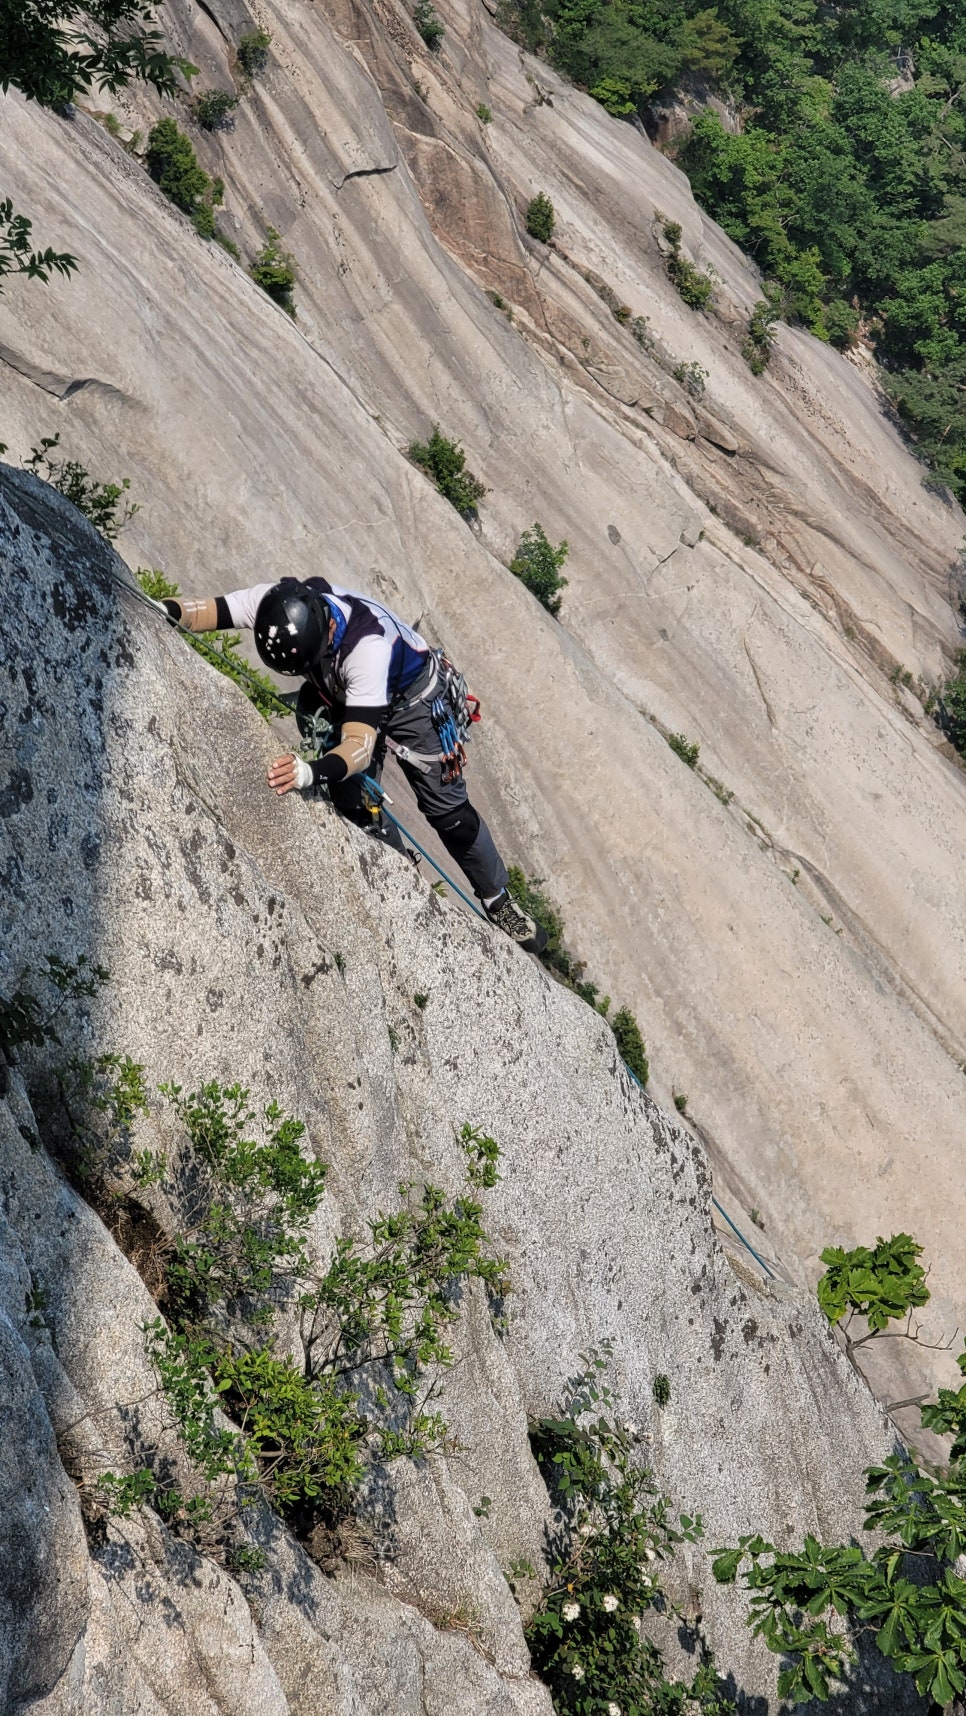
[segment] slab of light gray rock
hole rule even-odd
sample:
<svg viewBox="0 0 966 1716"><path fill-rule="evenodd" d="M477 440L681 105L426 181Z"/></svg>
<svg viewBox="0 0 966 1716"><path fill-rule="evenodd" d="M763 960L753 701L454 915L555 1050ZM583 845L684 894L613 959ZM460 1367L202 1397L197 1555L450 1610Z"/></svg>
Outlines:
<svg viewBox="0 0 966 1716"><path fill-rule="evenodd" d="M328 1579L276 1525L261 1528L269 1566L247 1591L145 1516L113 1528L62 1599L38 1579L23 1628L55 1643L59 1678L44 1690L43 1716L134 1716L144 1683L151 1712L324 1712L365 1716L386 1710L550 1716L547 1692L528 1677L522 1635L498 1570L539 1550L548 1502L527 1450L527 1417L554 1409L583 1352L611 1340L619 1408L644 1429L657 1480L678 1508L704 1513L709 1545L757 1528L793 1543L807 1530L836 1539L861 1529L862 1470L894 1446L894 1434L843 1359L808 1294L772 1291L746 1267L737 1275L712 1233L709 1176L700 1151L626 1077L607 1024L492 929L433 894L424 878L320 805L276 800L260 784L273 739L245 699L114 581L124 570L71 508L32 478L0 470L3 574L20 592L17 623L2 627L0 695L5 703L3 985L48 949L109 964L111 981L63 1030L68 1046L132 1053L153 1080L237 1079L305 1119L307 1147L331 1166L317 1250L396 1199L398 1180L425 1175L455 1194L463 1169L454 1131L468 1119L500 1142L502 1181L487 1197L487 1226L514 1285L502 1337L476 1302L460 1331L459 1361L443 1380L443 1403L461 1447L417 1472L389 1472L385 1566ZM49 1342L56 1359L22 1372L24 1412L49 1414L64 1437L77 1396L113 1460L120 1437L136 1465L139 1429L128 1410L151 1386L139 1330L151 1301L134 1270L28 1137L31 1121L18 1086L8 1094L9 1124L1 1135L3 1208L33 1284L45 1294ZM704 1552L691 1551L676 1573L734 1684L768 1701L776 1664L749 1639L740 1594L713 1586ZM44 1522L44 1564L69 1568L77 1548L76 1513ZM901 1710L903 1695L856 1687L855 1711ZM654 1407L653 1377L671 1378L670 1406ZM473 1512L484 1492L493 1502L489 1520Z"/></svg>
<svg viewBox="0 0 966 1716"><path fill-rule="evenodd" d="M44 240L74 250L83 266L71 282L9 283L0 310L5 380L2 436L19 455L59 427L65 452L104 477L130 475L142 508L124 539L130 560L162 566L193 593L320 566L430 617L485 699L486 727L473 752L473 789L511 855L550 881L577 952L643 1023L658 1095L686 1090L730 1200L758 1206L789 1269L811 1279L822 1246L910 1226L933 1259L934 1335L966 1319L960 1244L961 1062L966 1058L960 853L966 833L962 776L888 681L897 666L934 681L958 635L948 578L964 530L959 513L927 494L862 371L799 331L781 328L770 372L756 381L740 356L742 325L760 290L753 268L695 207L683 177L631 130L512 47L476 7L444 3L448 46L425 56L404 10L334 7L328 17L270 7L271 65L242 103L231 136L193 135L205 166L226 178L225 228L251 256L272 221L300 260L299 325L291 325L223 252L204 244L119 146L82 116L72 125L6 97L11 191ZM435 420L461 441L489 489L477 541L397 454ZM698 362L708 373L705 407L742 449L734 456L695 434L693 413L661 399L650 363L587 275L648 321L663 363ZM562 624L554 625L501 567L533 519L571 546ZM715 317L689 312L665 276L659 217L679 220L687 253L719 274ZM221 87L230 73L225 44L202 9L180 0L164 16L180 47ZM564 261L541 257L520 232L521 210L537 188L553 197ZM702 766L736 797L727 809L665 749L661 728L700 743ZM577 359L584 341L614 356L617 398ZM119 99L121 119L144 130L156 110L143 97ZM522 307L512 323L482 295L486 286ZM495 115L486 128L472 114L482 99Z"/></svg>

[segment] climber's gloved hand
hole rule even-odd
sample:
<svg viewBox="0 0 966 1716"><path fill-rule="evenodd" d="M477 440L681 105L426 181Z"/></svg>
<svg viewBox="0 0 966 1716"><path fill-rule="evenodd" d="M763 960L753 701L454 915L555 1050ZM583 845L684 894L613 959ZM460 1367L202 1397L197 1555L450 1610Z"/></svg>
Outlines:
<svg viewBox="0 0 966 1716"><path fill-rule="evenodd" d="M180 623L182 619L181 603L169 598L163 600L147 597L148 601L172 624Z"/></svg>
<svg viewBox="0 0 966 1716"><path fill-rule="evenodd" d="M312 786L315 778L311 764L293 754L286 754L277 760L268 771L267 778L270 788L280 795L293 790L303 791Z"/></svg>

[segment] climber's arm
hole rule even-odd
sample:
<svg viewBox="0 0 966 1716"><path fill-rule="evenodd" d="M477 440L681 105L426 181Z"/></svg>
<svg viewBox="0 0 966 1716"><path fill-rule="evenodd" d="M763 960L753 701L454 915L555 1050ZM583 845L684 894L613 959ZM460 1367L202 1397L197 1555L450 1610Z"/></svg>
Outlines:
<svg viewBox="0 0 966 1716"><path fill-rule="evenodd" d="M270 583L261 583L254 586L227 594L200 600L185 597L167 598L162 603L172 621L180 624L192 632L232 629L252 629L260 601L274 586Z"/></svg>
<svg viewBox="0 0 966 1716"><path fill-rule="evenodd" d="M339 744L321 758L310 762L290 754L279 758L268 772L268 783L279 795L294 789L304 790L310 787L323 785L329 788L352 775L365 772L371 765L379 729L388 715L388 706L380 708L353 709L343 722Z"/></svg>
<svg viewBox="0 0 966 1716"><path fill-rule="evenodd" d="M161 604L166 611L170 620L195 633L229 629L233 623L227 600L224 596L199 600L185 597L165 598Z"/></svg>

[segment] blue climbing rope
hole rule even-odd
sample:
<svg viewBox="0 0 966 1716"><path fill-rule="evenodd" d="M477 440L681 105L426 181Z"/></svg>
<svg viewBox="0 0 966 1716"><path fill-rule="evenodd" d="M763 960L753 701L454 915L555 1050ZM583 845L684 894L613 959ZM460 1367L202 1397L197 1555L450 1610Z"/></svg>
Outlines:
<svg viewBox="0 0 966 1716"><path fill-rule="evenodd" d="M774 1272L760 1255L733 1221L716 1196L712 1193L712 1204L748 1251L755 1259L771 1280L777 1279ZM643 1093L644 1087L641 1081L631 1067L624 1062L625 1068L631 1078Z"/></svg>
<svg viewBox="0 0 966 1716"><path fill-rule="evenodd" d="M437 862L414 837L401 821L387 808L385 791L371 776L363 774L362 780L366 789L376 800L383 814L398 828L400 832L413 847L437 872L446 883L483 921L488 922L486 915L467 893L460 888Z"/></svg>

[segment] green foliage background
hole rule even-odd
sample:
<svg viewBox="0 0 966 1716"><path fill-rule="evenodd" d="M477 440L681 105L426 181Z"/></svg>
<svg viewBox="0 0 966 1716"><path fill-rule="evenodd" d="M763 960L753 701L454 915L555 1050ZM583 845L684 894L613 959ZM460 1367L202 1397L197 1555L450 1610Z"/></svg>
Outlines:
<svg viewBox="0 0 966 1716"><path fill-rule="evenodd" d="M505 24L618 115L643 112L649 99L696 75L731 96L741 116L741 134L731 135L711 109L700 114L678 156L699 201L779 286L786 315L799 319L820 338L847 345L863 321L886 372L885 385L939 480L966 498L966 14L960 0L846 0L832 8L813 0L722 0L711 8L695 0L503 0Z"/></svg>

